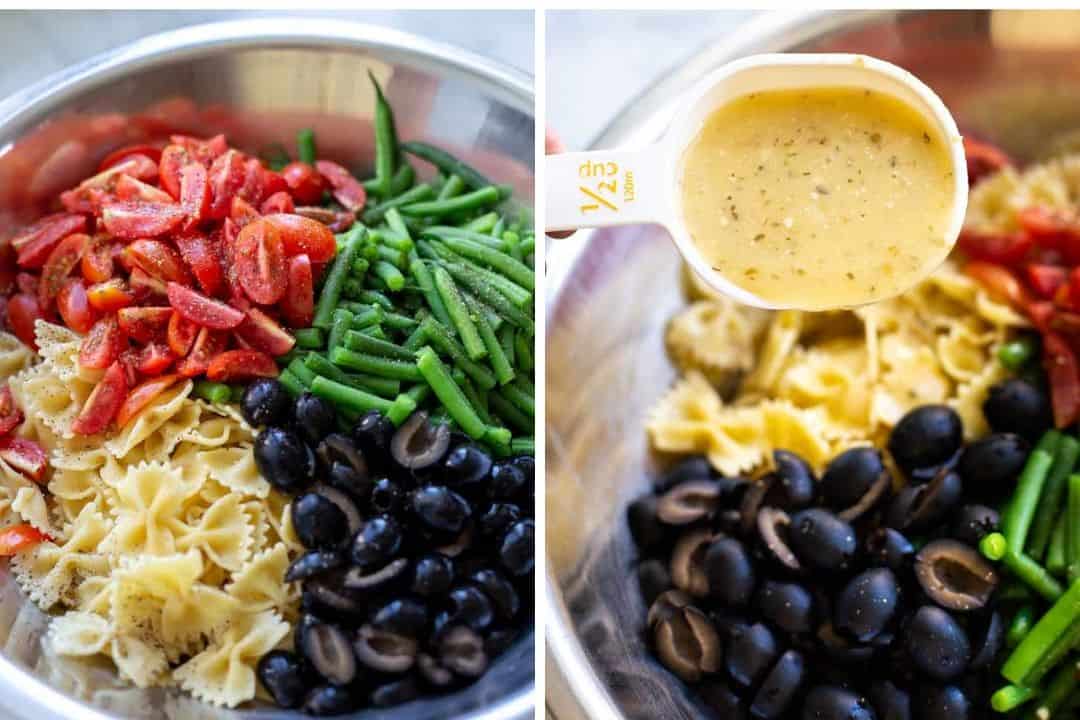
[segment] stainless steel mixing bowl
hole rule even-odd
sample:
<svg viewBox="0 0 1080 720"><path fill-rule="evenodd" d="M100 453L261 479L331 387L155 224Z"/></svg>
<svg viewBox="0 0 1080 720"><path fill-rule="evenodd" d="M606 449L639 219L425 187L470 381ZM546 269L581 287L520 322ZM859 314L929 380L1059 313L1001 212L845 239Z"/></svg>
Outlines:
<svg viewBox="0 0 1080 720"><path fill-rule="evenodd" d="M534 149L533 80L460 50L382 28L345 22L290 18L205 25L150 37L60 73L0 103L0 238L11 226L43 212L54 193L89 173L107 151L121 145L172 132L199 134L226 132L232 142L253 153L280 144L291 148L298 128L315 127L321 153L366 173L371 163L373 97L367 70L379 77L393 106L402 138L430 140L457 152L501 182L513 183L519 198L531 203ZM171 691L134 689L118 683L110 668L43 656L39 642L48 618L21 597L3 564L0 575L0 717L38 720L131 718L282 719L299 715L265 708L239 711L218 710ZM360 713L356 718L427 720L520 720L533 714L534 641L531 632L503 655L478 683L455 694L390 709Z"/></svg>
<svg viewBox="0 0 1080 720"><path fill-rule="evenodd" d="M679 259L666 233L651 227L600 230L565 242L549 242L547 316L547 536L549 584L546 621L548 709L556 720L617 717L672 720L704 716L680 682L646 657L641 631L645 611L633 575L634 552L623 517L627 501L646 490L659 462L649 452L643 425L646 412L675 378L664 352L663 327L682 302L679 286ZM819 12L765 16L670 72L663 82L633 101L593 145L604 148L639 146L657 140L669 123L677 96L708 71L737 57L757 52L860 52L878 56L911 70L938 92L955 115L963 132L997 141L1022 161L1077 144L1080 121L1080 13L1043 13L1019 11Z"/></svg>

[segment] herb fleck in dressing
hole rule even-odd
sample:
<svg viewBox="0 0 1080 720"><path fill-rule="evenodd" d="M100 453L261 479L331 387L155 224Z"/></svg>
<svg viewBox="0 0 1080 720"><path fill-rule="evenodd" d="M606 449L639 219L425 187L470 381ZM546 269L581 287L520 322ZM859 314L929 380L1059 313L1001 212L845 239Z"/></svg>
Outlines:
<svg viewBox="0 0 1080 720"><path fill-rule="evenodd" d="M917 112L890 96L857 88L825 88L761 92L740 98L714 111L685 153L681 182L682 210L690 235L709 263L727 279L768 302L808 309L823 309L862 304L893 296L917 282L945 259L951 247L946 233L952 205L954 180L945 140Z"/></svg>

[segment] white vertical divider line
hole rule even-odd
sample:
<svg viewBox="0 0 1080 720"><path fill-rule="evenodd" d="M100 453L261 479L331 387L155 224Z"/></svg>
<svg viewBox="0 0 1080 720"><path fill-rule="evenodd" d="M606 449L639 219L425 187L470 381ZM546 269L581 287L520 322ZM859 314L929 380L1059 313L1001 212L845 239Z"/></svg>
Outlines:
<svg viewBox="0 0 1080 720"><path fill-rule="evenodd" d="M536 720L546 720L546 694L545 671L546 645L545 624L547 609L545 604L547 575L546 552L546 304L546 255L547 239L543 232L546 202L545 183L545 157L547 83L546 74L546 19L543 0L534 7L534 68L535 96L534 230L536 234L534 256L537 279L534 300L535 324L534 369L536 393L536 408L534 433L536 450L535 518L536 522L534 627L535 631L535 678L536 696L534 713Z"/></svg>

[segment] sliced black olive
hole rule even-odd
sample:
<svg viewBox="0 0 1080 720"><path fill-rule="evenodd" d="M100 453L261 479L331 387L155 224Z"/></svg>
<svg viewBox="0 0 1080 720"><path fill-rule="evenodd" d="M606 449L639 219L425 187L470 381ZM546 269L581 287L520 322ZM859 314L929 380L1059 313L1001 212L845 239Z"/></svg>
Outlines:
<svg viewBox="0 0 1080 720"><path fill-rule="evenodd" d="M705 552L703 563L710 596L718 599L725 606L740 606L749 601L754 589L757 575L754 566L744 545L736 538L722 537L712 541Z"/></svg>
<svg viewBox="0 0 1080 720"><path fill-rule="evenodd" d="M491 601L499 619L504 622L509 622L517 616L521 605L519 595L510 582L497 571L493 569L483 569L473 573L470 577L471 581L476 584ZM451 595L451 602L455 601Z"/></svg>
<svg viewBox="0 0 1080 720"><path fill-rule="evenodd" d="M896 576L887 568L872 568L854 577L837 596L834 608L834 627L860 643L868 642L886 630L896 613L899 602L900 589Z"/></svg>
<svg viewBox="0 0 1080 720"><path fill-rule="evenodd" d="M344 575L343 586L349 590L357 592L376 592L384 590L403 580L406 576L409 565L408 558L399 558L379 569L371 571L365 571L357 567L350 568Z"/></svg>
<svg viewBox="0 0 1080 720"><path fill-rule="evenodd" d="M976 547L985 535L997 531L1000 525L1000 515L995 509L982 505L965 505L960 508L953 524L952 535L955 539Z"/></svg>
<svg viewBox="0 0 1080 720"><path fill-rule="evenodd" d="M370 625L362 625L357 632L352 647L359 662L369 669L377 672L394 674L408 671L416 661L418 644L415 638L377 629Z"/></svg>
<svg viewBox="0 0 1080 720"><path fill-rule="evenodd" d="M705 673L715 672L719 668L720 654L720 640L713 625L702 612L691 606L685 606L667 616L655 625L654 636L658 657L663 665L687 682L696 682Z"/></svg>
<svg viewBox="0 0 1080 720"><path fill-rule="evenodd" d="M963 480L964 488L971 497L993 501L1008 497L1015 488L1016 481L1026 462L1031 449L1029 442L1019 435L1011 433L997 433L986 436L967 445L962 452L957 463L957 469Z"/></svg>
<svg viewBox="0 0 1080 720"><path fill-rule="evenodd" d="M706 528L699 528L684 533L675 544L670 561L670 575L675 586L695 597L705 597L709 592L709 579L705 572L704 563L705 555L713 538L712 532Z"/></svg>
<svg viewBox="0 0 1080 720"><path fill-rule="evenodd" d="M447 543L435 548L436 551L448 557L453 558L457 557L470 548L473 536L473 524L470 520L464 530Z"/></svg>
<svg viewBox="0 0 1080 720"><path fill-rule="evenodd" d="M748 717L746 705L739 696L728 687L727 682L706 680L696 688L698 694L709 708L720 718L724 720L746 720Z"/></svg>
<svg viewBox="0 0 1080 720"><path fill-rule="evenodd" d="M523 497L526 493L526 475L517 464L507 461L495 463L490 472L490 477L488 481L488 496L492 501L507 500L513 500Z"/></svg>
<svg viewBox="0 0 1080 720"><path fill-rule="evenodd" d="M354 564L365 569L384 565L395 557L401 549L403 540L403 532L398 522L390 516L376 516L367 521L359 532L355 534L351 547L351 556Z"/></svg>
<svg viewBox="0 0 1080 720"><path fill-rule="evenodd" d="M522 518L522 512L518 505L507 503L491 503L477 521L477 530L482 538L496 542L500 541L508 528Z"/></svg>
<svg viewBox="0 0 1080 720"><path fill-rule="evenodd" d="M371 624L375 629L410 637L419 637L427 625L428 619L428 608L421 602L412 598L405 597L391 600L376 611L372 617Z"/></svg>
<svg viewBox="0 0 1080 720"><path fill-rule="evenodd" d="M875 652L874 644L858 644L841 635L830 622L825 622L819 626L815 635L821 648L830 660L841 665L853 667L860 667L873 660Z"/></svg>
<svg viewBox="0 0 1080 720"><path fill-rule="evenodd" d="M830 685L822 685L812 688L805 698L800 720L878 720L867 698L847 689Z"/></svg>
<svg viewBox="0 0 1080 720"><path fill-rule="evenodd" d="M973 717L975 711L972 704L963 690L955 685L925 687L917 696L916 702L919 707L919 720L968 720Z"/></svg>
<svg viewBox="0 0 1080 720"><path fill-rule="evenodd" d="M345 463L359 475L363 477L369 477L369 469L366 457L362 451L358 449L350 439L341 433L333 433L325 436L317 445L316 454L325 469L331 469L336 462Z"/></svg>
<svg viewBox="0 0 1080 720"><path fill-rule="evenodd" d="M464 530L465 525L471 514L470 504L460 495L444 486L426 485L418 488L411 493L410 504L413 514L425 528L448 539L453 539Z"/></svg>
<svg viewBox="0 0 1080 720"><path fill-rule="evenodd" d="M307 551L290 564L284 578L286 582L293 582L315 576L342 567L347 561L345 554L339 550L329 549Z"/></svg>
<svg viewBox="0 0 1080 720"><path fill-rule="evenodd" d="M334 547L340 546L349 534L348 517L335 503L320 493L307 493L294 501L291 508L291 519L298 538L307 548Z"/></svg>
<svg viewBox="0 0 1080 720"><path fill-rule="evenodd" d="M979 609L985 606L999 583L999 575L993 566L973 547L955 540L943 539L930 542L920 550L915 559L915 571L919 584L930 599L939 605L950 610L967 611Z"/></svg>
<svg viewBox="0 0 1080 720"><path fill-rule="evenodd" d="M326 476L326 484L347 494L364 507L369 503L374 481L368 476L357 473L352 466L335 460Z"/></svg>
<svg viewBox="0 0 1080 720"><path fill-rule="evenodd" d="M422 692L417 679L411 676L388 682L378 686L373 690L370 697L372 706L377 707L390 707L400 705L418 698Z"/></svg>
<svg viewBox="0 0 1080 720"><path fill-rule="evenodd" d="M765 620L779 629L791 634L809 633L814 627L814 603L812 594L799 584L766 580L761 586L755 596L753 605Z"/></svg>
<svg viewBox="0 0 1080 720"><path fill-rule="evenodd" d="M874 564L887 567L895 571L905 568L914 559L915 549L911 542L899 531L888 527L879 527L868 535L865 543L866 554Z"/></svg>
<svg viewBox="0 0 1080 720"><path fill-rule="evenodd" d="M776 508L764 507L758 511L757 524L759 534L766 547L774 559L783 566L794 571L800 571L802 567L798 559L792 551L787 541L787 533L791 520L785 512Z"/></svg>
<svg viewBox="0 0 1080 720"><path fill-rule="evenodd" d="M295 494L310 485L313 480L315 472L315 458L310 448L295 434L281 428L269 427L262 430L257 437L254 444L254 456L259 473L275 487L289 494Z"/></svg>
<svg viewBox="0 0 1080 720"><path fill-rule="evenodd" d="M773 454L775 469L776 481L773 485L769 497L769 503L788 511L804 508L813 502L817 480L808 463L802 458L791 452L777 449Z"/></svg>
<svg viewBox="0 0 1080 720"><path fill-rule="evenodd" d="M367 456L376 458L389 456L390 443L395 431L393 423L378 411L370 411L359 419L352 432L352 438L357 447Z"/></svg>
<svg viewBox="0 0 1080 720"><path fill-rule="evenodd" d="M750 711L752 716L764 720L773 720L781 716L788 707L799 690L806 672L805 662L801 654L794 650L789 650L782 654L763 681L761 686L753 698Z"/></svg>
<svg viewBox="0 0 1080 720"><path fill-rule="evenodd" d="M523 577L532 573L534 565L534 536L535 528L533 519L526 519L514 523L507 531L499 548L499 558L503 568L515 577Z"/></svg>
<svg viewBox="0 0 1080 720"><path fill-rule="evenodd" d="M825 505L834 510L839 511L852 507L864 498L885 470L880 454L877 450L871 447L856 447L847 450L836 456L828 465L821 479L820 491Z"/></svg>
<svg viewBox="0 0 1080 720"><path fill-rule="evenodd" d="M452 559L437 553L421 556L415 563L411 588L412 592L423 597L441 596L449 591L454 579L454 567Z"/></svg>
<svg viewBox="0 0 1080 720"><path fill-rule="evenodd" d="M773 665L779 653L779 648L775 637L768 627L759 622L753 625L737 624L729 630L724 656L725 667L731 679L740 687L747 688L755 685Z"/></svg>
<svg viewBox="0 0 1080 720"><path fill-rule="evenodd" d="M342 631L333 625L319 621L310 616L305 616L298 627L298 649L302 655L323 678L335 685L347 685L356 677L356 664L350 643Z"/></svg>
<svg viewBox="0 0 1080 720"><path fill-rule="evenodd" d="M488 596L478 588L471 585L466 585L452 589L448 596L450 614L453 622L463 624L478 632L482 632L490 626L494 618L494 613L492 603Z"/></svg>
<svg viewBox="0 0 1080 720"><path fill-rule="evenodd" d="M888 449L897 465L908 474L915 470L936 467L948 461L961 446L963 439L963 427L960 418L952 408L944 405L925 405L914 408L904 415L892 429L888 442Z"/></svg>
<svg viewBox="0 0 1080 720"><path fill-rule="evenodd" d="M872 705L876 711L879 720L912 720L911 699L908 693L898 687L889 680L876 682L871 686L869 694Z"/></svg>
<svg viewBox="0 0 1080 720"><path fill-rule="evenodd" d="M397 515L403 507L405 500L405 494L398 484L392 480L384 477L376 480L372 489L370 499L371 510L375 513L391 515Z"/></svg>
<svg viewBox="0 0 1080 720"><path fill-rule="evenodd" d="M994 662L1004 645L1005 639L1005 633L1004 622L999 611L994 610L986 617L982 618L978 628L969 627L969 634L978 630L971 660L968 666L969 670L976 670L988 667Z"/></svg>
<svg viewBox="0 0 1080 720"><path fill-rule="evenodd" d="M675 485L689 480L708 479L715 478L716 474L708 460L703 456L691 456L682 460L670 468L656 484L657 493L662 493Z"/></svg>
<svg viewBox="0 0 1080 720"><path fill-rule="evenodd" d="M983 413L990 427L997 432L1017 433L1031 442L1037 441L1045 431L1051 428L1053 423L1050 400L1045 392L1026 380L1014 378L992 386L983 405Z"/></svg>
<svg viewBox="0 0 1080 720"><path fill-rule="evenodd" d="M420 653L417 657L416 665L422 677L431 685L437 688L442 688L451 684L454 680L453 673L442 665L433 657L426 653Z"/></svg>
<svg viewBox="0 0 1080 720"><path fill-rule="evenodd" d="M801 563L823 571L844 571L852 564L857 548L857 540L854 528L827 510L818 507L800 511L793 516L787 534L788 544Z"/></svg>
<svg viewBox="0 0 1080 720"><path fill-rule="evenodd" d="M359 708L359 699L350 688L331 685L324 685L312 689L305 699L302 709L305 713L316 716L327 716L340 715L352 712Z"/></svg>
<svg viewBox="0 0 1080 720"><path fill-rule="evenodd" d="M744 535L749 535L756 526L758 513L777 478L774 473L769 473L750 484L742 496L740 507L740 532Z"/></svg>
<svg viewBox="0 0 1080 720"><path fill-rule="evenodd" d="M443 479L450 487L470 487L486 481L493 466L492 458L487 451L471 443L455 446L447 455L443 462Z"/></svg>
<svg viewBox="0 0 1080 720"><path fill-rule="evenodd" d="M659 521L668 525L679 526L690 524L712 515L717 509L721 494L720 486L712 479L698 479L686 481L672 487L659 498L656 505L656 515Z"/></svg>
<svg viewBox="0 0 1080 720"><path fill-rule="evenodd" d="M439 645L439 658L442 664L459 675L470 678L480 677L486 670L489 662L484 647L483 641L477 633L468 627L460 626L453 626L442 635Z"/></svg>
<svg viewBox="0 0 1080 720"><path fill-rule="evenodd" d="M945 610L932 606L923 606L918 609L909 621L903 634L908 655L917 669L936 680L947 681L957 677L965 671L971 656L971 646L966 632Z"/></svg>
<svg viewBox="0 0 1080 720"><path fill-rule="evenodd" d="M427 468L441 461L449 448L450 432L446 425L430 422L426 411L416 411L395 432L391 441L390 448L393 459L402 467L413 471Z"/></svg>
<svg viewBox="0 0 1080 720"><path fill-rule="evenodd" d="M305 391L297 397L294 407L294 415L297 426L311 445L316 445L325 437L333 431L336 426L336 411L334 405L329 401Z"/></svg>
<svg viewBox="0 0 1080 720"><path fill-rule="evenodd" d="M257 667L257 673L261 683L271 695L278 706L284 708L296 708L303 702L309 683L301 661L294 653L282 650L274 650L261 658Z"/></svg>
<svg viewBox="0 0 1080 720"><path fill-rule="evenodd" d="M347 520L348 534L352 535L360 530L363 522L355 501L347 494L331 486L322 483L318 483L311 489L315 492L329 500L342 511Z"/></svg>
<svg viewBox="0 0 1080 720"><path fill-rule="evenodd" d="M691 597L681 590L673 589L661 593L650 606L647 617L647 624L650 629L655 629L656 625L680 611L684 607L690 605L692 601Z"/></svg>
<svg viewBox="0 0 1080 720"><path fill-rule="evenodd" d="M630 503L627 509L627 522L632 537L635 543L641 550L646 551L664 542L668 532L667 528L659 521L658 512L659 498L651 494L642 496Z"/></svg>
<svg viewBox="0 0 1080 720"><path fill-rule="evenodd" d="M251 425L256 427L267 425L282 425L288 422L292 402L289 394L279 382L273 379L264 378L253 381L245 388L241 400L241 411L246 421Z"/></svg>
<svg viewBox="0 0 1080 720"><path fill-rule="evenodd" d="M838 513L838 517L846 522L854 522L879 505L883 499L887 497L891 489L892 477L884 470L870 486L866 493L853 504Z"/></svg>
<svg viewBox="0 0 1080 720"><path fill-rule="evenodd" d="M333 613L352 615L363 611L363 606L360 601L349 592L348 579L353 569L342 574L340 570L308 579L303 583L302 600Z"/></svg>

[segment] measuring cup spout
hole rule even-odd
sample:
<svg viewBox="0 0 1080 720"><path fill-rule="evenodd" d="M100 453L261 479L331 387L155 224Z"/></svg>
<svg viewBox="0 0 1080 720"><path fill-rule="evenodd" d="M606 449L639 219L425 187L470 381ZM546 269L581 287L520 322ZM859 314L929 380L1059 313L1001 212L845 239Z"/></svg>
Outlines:
<svg viewBox="0 0 1080 720"><path fill-rule="evenodd" d="M668 224L672 214L671 182L670 169L666 168L661 146L650 146L640 150L598 151L553 155L545 157L547 198L545 225L548 231L653 223Z"/></svg>

